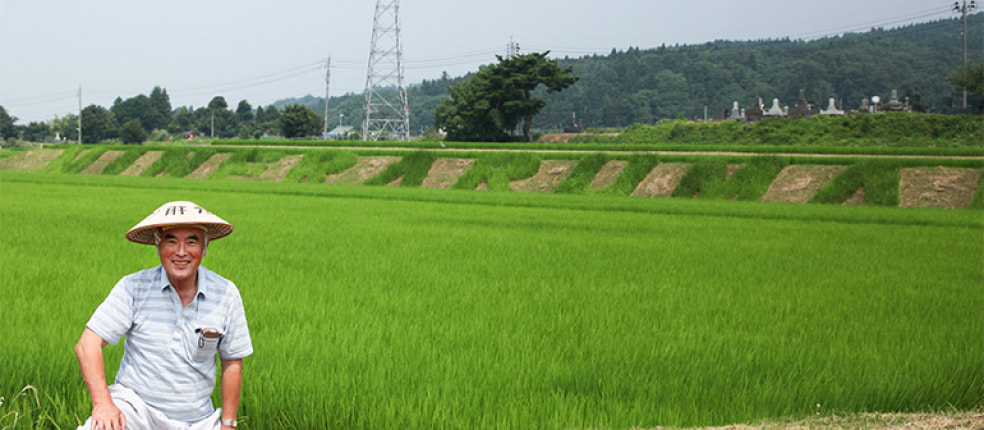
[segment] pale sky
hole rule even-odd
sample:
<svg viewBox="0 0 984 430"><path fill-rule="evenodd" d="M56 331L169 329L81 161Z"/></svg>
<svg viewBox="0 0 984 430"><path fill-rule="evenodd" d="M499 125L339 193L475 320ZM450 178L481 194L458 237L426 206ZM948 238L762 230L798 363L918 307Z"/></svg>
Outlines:
<svg viewBox="0 0 984 430"><path fill-rule="evenodd" d="M311 0L173 0L152 2L140 0L0 0L0 104L24 126L31 121L46 121L78 111L78 91L82 88L82 104L110 107L117 96L124 99L151 92L155 85L167 90L173 107L206 105L214 96L223 96L232 109L244 98L254 107L290 97L325 96L325 58L332 56L331 96L364 92L376 0L315 1ZM455 78L495 61L494 54L504 55L511 39L520 45L521 53L551 51L553 57L578 57L637 47L644 49L677 44L697 44L717 40L808 39L955 17L952 0L712 0L696 1L618 0L598 1L576 0L406 0L399 2L406 84L439 78L444 70Z"/></svg>

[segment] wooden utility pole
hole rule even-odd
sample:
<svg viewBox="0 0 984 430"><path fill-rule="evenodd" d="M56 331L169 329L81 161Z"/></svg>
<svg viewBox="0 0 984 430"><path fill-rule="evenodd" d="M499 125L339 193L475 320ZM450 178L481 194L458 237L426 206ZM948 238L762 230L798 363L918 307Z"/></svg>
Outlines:
<svg viewBox="0 0 984 430"><path fill-rule="evenodd" d="M976 0L971 0L968 4L967 0L962 0L962 4L958 2L955 2L953 7L954 11L962 14L962 20L963 26L962 30L963 38L963 69L961 72L966 72L967 68L967 18L968 12L976 8ZM963 101L962 105L964 110L966 110L968 105L967 97L967 90L964 86L963 93Z"/></svg>
<svg viewBox="0 0 984 430"><path fill-rule="evenodd" d="M324 116L323 139L327 141L328 127L328 113L329 109L330 89L330 76L331 60L331 56L327 57L326 70L326 90L325 103Z"/></svg>
<svg viewBox="0 0 984 430"><path fill-rule="evenodd" d="M79 109L78 118L78 124L77 128L78 134L78 144L81 145L82 143L82 120L81 122L82 116L82 87L80 83L78 94L78 111Z"/></svg>

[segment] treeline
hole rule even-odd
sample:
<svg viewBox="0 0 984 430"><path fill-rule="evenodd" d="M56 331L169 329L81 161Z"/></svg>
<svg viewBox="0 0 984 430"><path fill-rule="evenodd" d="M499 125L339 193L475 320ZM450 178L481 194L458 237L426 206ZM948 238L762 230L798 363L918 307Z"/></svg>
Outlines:
<svg viewBox="0 0 984 430"><path fill-rule="evenodd" d="M854 33L814 40L716 41L698 45L664 46L653 49L612 50L609 54L558 60L561 67L572 67L580 81L561 93L537 94L549 103L534 119L533 128L542 131L560 131L572 124L572 113L585 128L622 128L636 123L653 124L665 119L703 119L705 105L712 119L738 101L742 107L750 107L760 96L767 105L776 97L785 105L794 106L801 88L811 104L823 109L832 96L847 110L857 109L864 99L877 95L886 101L894 89L901 99L908 97L915 112L958 113L963 95L946 79L959 71L962 64L962 24L959 17L891 29L876 28L864 33ZM433 131L434 108L449 97L448 87L468 77L451 78L445 74L439 79L423 81L408 88L412 129L421 132ZM359 93L331 98L329 118L364 118L364 96ZM970 41L980 41L984 36L984 13L968 16L968 36ZM277 106L295 103L305 104L317 112L324 112L324 98L310 96L302 99L288 99L277 102ZM972 48L968 53L969 63L984 63L984 51ZM983 97L972 93L969 102L972 112L980 112Z"/></svg>
<svg viewBox="0 0 984 430"><path fill-rule="evenodd" d="M81 123L78 115L68 114L49 122L34 122L24 125L16 125L17 118L9 114L4 107L0 105L0 137L7 142L11 139L32 142L77 141L79 137L78 129L81 124L83 143L96 143L109 140L116 140L126 143L139 143L147 141L161 142L181 138L189 139L199 137L259 139L263 135L273 135L281 137L309 137L321 134L324 119L306 106L299 104L286 105L281 109L273 105L252 107L246 100L241 100L235 109L231 109L223 97L217 95L205 106L196 109L184 106L173 109L165 89L154 87L149 96L142 94L127 99L117 98L109 109L93 104L81 110Z"/></svg>
<svg viewBox="0 0 984 430"><path fill-rule="evenodd" d="M702 119L705 113L714 118L736 101L748 108L760 97L768 104L775 97L783 104L793 106L801 88L811 104L823 108L832 96L847 110L857 109L863 100L875 95L887 100L893 89L909 101L915 111L945 113L958 111L963 96L946 78L958 72L962 63L962 24L959 17L886 30L882 29L815 40L717 41L699 45L663 46L653 49L632 48L603 55L559 59L560 67L572 67L579 81L561 93L539 94L548 104L534 119L533 128L545 132L562 130L571 124L573 114L585 128L622 128L634 124L653 124L665 119ZM207 107L170 109L170 121L166 121L167 91L156 87L149 95L117 100L109 109L92 105L83 110L83 142L95 139L139 139L145 132L147 140L160 140L191 132L204 136L254 138L267 134L285 137L318 135L323 124L324 98L312 96L282 100L266 107L253 107L243 99L232 109L221 96L214 97ZM468 77L441 77L408 87L412 134L434 134L434 111L438 104L449 97L448 87ZM15 124L17 118L0 108L0 137L21 136L26 140L47 141L55 135L75 141L78 117L70 114L47 123ZM365 99L361 93L330 98L329 129L339 125L359 126L365 116ZM968 39L974 42L984 39L984 14L979 13L968 16ZM298 130L280 120L288 105L301 105L307 109L291 108L301 118L286 122L301 125ZM971 64L984 63L984 50L970 49L968 59ZM980 93L970 93L970 110L980 112L983 99Z"/></svg>

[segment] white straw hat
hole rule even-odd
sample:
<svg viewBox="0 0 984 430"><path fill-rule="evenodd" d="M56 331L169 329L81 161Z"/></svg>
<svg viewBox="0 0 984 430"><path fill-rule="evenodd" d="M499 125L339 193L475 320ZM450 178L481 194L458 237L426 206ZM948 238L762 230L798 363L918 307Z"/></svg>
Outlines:
<svg viewBox="0 0 984 430"><path fill-rule="evenodd" d="M174 201L163 205L127 232L126 237L130 241L141 244L156 245L155 234L161 227L186 225L205 229L208 241L212 241L227 236L233 232L232 225L193 202L183 201Z"/></svg>

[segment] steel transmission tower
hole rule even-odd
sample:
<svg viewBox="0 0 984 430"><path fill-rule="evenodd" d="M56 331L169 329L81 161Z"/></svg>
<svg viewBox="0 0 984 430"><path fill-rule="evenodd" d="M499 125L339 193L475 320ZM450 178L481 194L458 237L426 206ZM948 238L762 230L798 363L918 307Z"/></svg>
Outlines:
<svg viewBox="0 0 984 430"><path fill-rule="evenodd" d="M409 112L404 74L398 0L377 0L374 19L366 88L366 118L363 124L363 140L380 140L391 139L407 141L410 135Z"/></svg>

